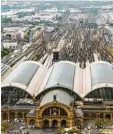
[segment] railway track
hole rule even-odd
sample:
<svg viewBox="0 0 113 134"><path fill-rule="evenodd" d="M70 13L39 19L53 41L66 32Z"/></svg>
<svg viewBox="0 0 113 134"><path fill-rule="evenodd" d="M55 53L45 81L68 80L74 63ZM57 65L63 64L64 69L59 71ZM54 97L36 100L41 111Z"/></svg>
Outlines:
<svg viewBox="0 0 113 134"><path fill-rule="evenodd" d="M60 41L62 40L64 41L63 45L60 49L59 56L60 54L60 60L67 60L75 62L79 62L81 68L85 68L86 67L88 63L100 60L103 60L113 63L113 55L107 48L108 44L108 40L107 42L104 34L108 31L101 29L103 28L95 29L91 29L88 27L87 26L81 27L81 25L73 23L74 24L65 24L65 25L61 27L59 31L53 33L50 39L47 39L50 37L45 35L47 34L43 34L44 30L39 34L37 38L34 39L29 47L24 51L23 51L18 55L13 58L7 60L7 65L13 68L14 68L19 64L24 61L36 59L35 60L43 64L48 68L52 65L52 57L53 59L52 51L53 49L57 49L59 46ZM96 31L99 33L97 38L95 40L93 37L93 32ZM68 20L67 19L64 14L64 20Z"/></svg>
<svg viewBox="0 0 113 134"><path fill-rule="evenodd" d="M31 47L29 47L23 51L18 55L12 58L10 58L10 59L7 63L7 65L11 67L13 69L21 63L21 62L29 60L33 60L35 57L35 61L36 60L40 62L43 64L46 62L47 69L49 66L49 64L52 64L52 56L49 55L52 55L48 53L49 51L47 47L48 47L48 45L43 43L43 41L46 41L47 40L47 36L45 39L43 36L43 32L41 32L38 37L33 40L30 46ZM59 32L55 33L54 35L56 39L56 41L52 41L51 44L51 51L52 53L52 49L56 47L57 47L58 44L60 40L60 37L58 36ZM56 36L57 34L57 38ZM37 59L38 57L38 60Z"/></svg>
<svg viewBox="0 0 113 134"><path fill-rule="evenodd" d="M79 27L75 25L77 24L72 24L71 28L66 30L68 31L67 37L68 36L69 36L70 40L69 39L66 43L65 41L65 46L63 48L60 52L60 60L67 60L72 61L76 63L76 62L80 62L80 66L81 68L85 68L87 64L87 60L90 63L95 61L102 60L107 61L111 63L113 63L113 56L109 50L108 52L107 46L108 48L108 44L105 39L99 37L103 36L103 34L102 29L100 34L98 35L98 39L93 39L93 32L95 29L91 29L87 27ZM72 35L70 37L69 34L71 34ZM98 30L98 29L95 30L99 31ZM71 33L70 32L71 29Z"/></svg>

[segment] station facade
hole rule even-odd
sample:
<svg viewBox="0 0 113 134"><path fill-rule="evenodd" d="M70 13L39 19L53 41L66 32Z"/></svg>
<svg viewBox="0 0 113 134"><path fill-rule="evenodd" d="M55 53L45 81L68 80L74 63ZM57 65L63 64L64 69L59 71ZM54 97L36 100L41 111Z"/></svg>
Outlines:
<svg viewBox="0 0 113 134"><path fill-rule="evenodd" d="M79 67L79 63L76 64L72 62L66 61L62 61L55 63L51 68L47 69L39 63L32 61L25 61L17 66L2 82L1 93L2 103L2 107L1 112L2 120L8 120L12 122L15 121L24 121L29 126L33 126L38 128L59 127L72 127L76 126L80 128L81 127L91 120L101 119L106 120L113 120L113 65L107 62L101 61L95 62L88 65L84 70Z"/></svg>

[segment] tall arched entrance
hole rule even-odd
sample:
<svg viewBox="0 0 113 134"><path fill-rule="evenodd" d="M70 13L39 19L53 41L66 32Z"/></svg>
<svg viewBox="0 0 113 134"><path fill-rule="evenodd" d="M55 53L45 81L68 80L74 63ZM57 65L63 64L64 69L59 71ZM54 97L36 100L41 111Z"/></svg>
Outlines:
<svg viewBox="0 0 113 134"><path fill-rule="evenodd" d="M97 119L96 118L96 114L95 113L91 113L90 115L90 119L93 120Z"/></svg>
<svg viewBox="0 0 113 134"><path fill-rule="evenodd" d="M110 120L111 119L111 115L110 114L106 114L105 116L105 120L106 119Z"/></svg>
<svg viewBox="0 0 113 134"><path fill-rule="evenodd" d="M66 123L67 125L66 121L67 120L62 120L61 123L61 127L66 127L67 126Z"/></svg>
<svg viewBox="0 0 113 134"><path fill-rule="evenodd" d="M14 120L15 118L15 113L13 112L11 113L10 114L10 120Z"/></svg>
<svg viewBox="0 0 113 134"><path fill-rule="evenodd" d="M104 119L104 114L102 113L100 113L99 116L100 119Z"/></svg>
<svg viewBox="0 0 113 134"><path fill-rule="evenodd" d="M71 124L67 123L69 119L68 116L70 113L69 109L67 107L66 108L64 104L62 107L62 104L58 105L57 104L53 105L53 104L48 106L45 108L44 106L43 108L41 112L40 111L40 116L42 116L41 123L42 121L42 126L40 126L45 128L49 127L56 128L63 126L61 127L67 127Z"/></svg>
<svg viewBox="0 0 113 134"><path fill-rule="evenodd" d="M29 123L30 127L33 128L35 127L35 120L31 119Z"/></svg>
<svg viewBox="0 0 113 134"><path fill-rule="evenodd" d="M48 120L44 120L43 125L44 128L49 128L49 121Z"/></svg>
<svg viewBox="0 0 113 134"><path fill-rule="evenodd" d="M52 123L52 127L57 128L58 124L57 120L53 120Z"/></svg>
<svg viewBox="0 0 113 134"><path fill-rule="evenodd" d="M18 113L17 115L17 119L20 121L21 121L23 116L22 117L22 113Z"/></svg>

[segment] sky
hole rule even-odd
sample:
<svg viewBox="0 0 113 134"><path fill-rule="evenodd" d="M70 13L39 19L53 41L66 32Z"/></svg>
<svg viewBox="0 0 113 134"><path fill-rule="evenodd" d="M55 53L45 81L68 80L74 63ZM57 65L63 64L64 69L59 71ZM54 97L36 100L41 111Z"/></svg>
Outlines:
<svg viewBox="0 0 113 134"><path fill-rule="evenodd" d="M113 1L113 0L0 0L3 1L107 1L105 2L109 1Z"/></svg>
<svg viewBox="0 0 113 134"><path fill-rule="evenodd" d="M36 2L41 1L98 1L96 2L101 1L108 2L109 1L113 1L113 0L1 0L2 2L7 1L38 1Z"/></svg>

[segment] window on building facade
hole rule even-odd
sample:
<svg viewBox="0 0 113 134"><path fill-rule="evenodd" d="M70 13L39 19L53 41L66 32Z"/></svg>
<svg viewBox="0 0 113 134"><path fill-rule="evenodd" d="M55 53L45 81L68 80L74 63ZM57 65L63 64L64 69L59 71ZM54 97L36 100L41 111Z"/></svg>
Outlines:
<svg viewBox="0 0 113 134"><path fill-rule="evenodd" d="M42 115L45 116L67 116L67 112L62 108L56 107L50 107L45 110L44 111Z"/></svg>

